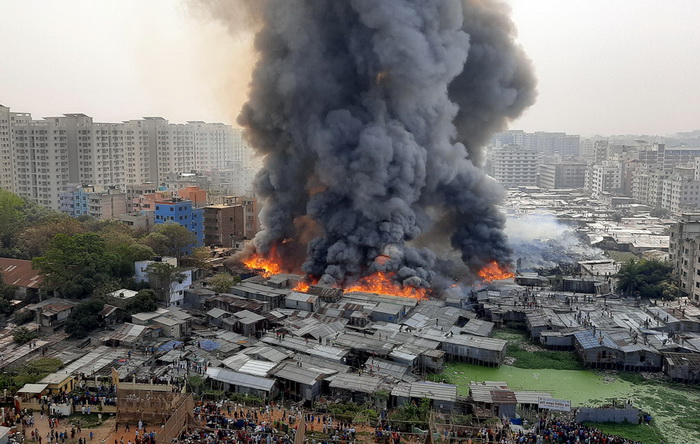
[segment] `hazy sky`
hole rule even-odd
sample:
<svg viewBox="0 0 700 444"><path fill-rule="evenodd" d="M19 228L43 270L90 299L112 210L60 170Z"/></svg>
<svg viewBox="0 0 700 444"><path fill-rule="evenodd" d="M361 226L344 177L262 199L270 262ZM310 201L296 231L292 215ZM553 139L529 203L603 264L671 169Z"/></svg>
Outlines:
<svg viewBox="0 0 700 444"><path fill-rule="evenodd" d="M81 111L100 121L117 121L146 116L162 116L174 122L196 120L233 122L244 99L251 62L250 37L230 38L222 27L193 16L184 0L0 0L0 29L4 30L0 51L0 103L16 111L31 112L35 118ZM637 133L661 135L700 128L700 0L510 0L519 34L518 39L532 59L539 81L538 102L510 127L530 131L562 131L584 135Z"/></svg>

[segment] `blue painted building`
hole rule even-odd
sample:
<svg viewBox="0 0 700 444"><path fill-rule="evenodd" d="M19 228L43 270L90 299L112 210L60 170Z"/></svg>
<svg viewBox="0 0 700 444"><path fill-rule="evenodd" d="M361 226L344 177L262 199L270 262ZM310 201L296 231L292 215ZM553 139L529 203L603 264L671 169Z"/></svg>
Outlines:
<svg viewBox="0 0 700 444"><path fill-rule="evenodd" d="M197 242L196 247L203 246L204 237L203 228L203 208L193 208L193 202L189 200L184 200L176 198L166 201L155 201L155 224L176 223L186 228L197 236Z"/></svg>

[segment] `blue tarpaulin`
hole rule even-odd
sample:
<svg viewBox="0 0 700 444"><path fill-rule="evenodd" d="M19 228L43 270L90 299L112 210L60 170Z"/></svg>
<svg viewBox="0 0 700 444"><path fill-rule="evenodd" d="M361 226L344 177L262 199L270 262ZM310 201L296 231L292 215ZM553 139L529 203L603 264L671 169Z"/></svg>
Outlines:
<svg viewBox="0 0 700 444"><path fill-rule="evenodd" d="M174 340L171 340L163 344L158 347L158 351L163 352L167 352L172 350L176 347L182 346L183 342Z"/></svg>
<svg viewBox="0 0 700 444"><path fill-rule="evenodd" d="M220 344L214 341L206 339L201 339L199 343L200 348L204 350L209 351L217 350L221 348Z"/></svg>

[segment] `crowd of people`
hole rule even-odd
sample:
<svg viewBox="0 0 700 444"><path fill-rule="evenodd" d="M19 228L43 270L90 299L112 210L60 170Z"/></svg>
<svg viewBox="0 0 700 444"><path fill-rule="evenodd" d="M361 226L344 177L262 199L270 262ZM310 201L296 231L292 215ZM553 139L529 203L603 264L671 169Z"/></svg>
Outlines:
<svg viewBox="0 0 700 444"><path fill-rule="evenodd" d="M583 425L575 422L568 422L553 420L540 419L532 431L527 432L521 431L513 437L513 441L518 444L523 443L541 444L552 443L563 443L572 444L576 443L595 444L643 444L639 442L617 436L605 434L601 430Z"/></svg>

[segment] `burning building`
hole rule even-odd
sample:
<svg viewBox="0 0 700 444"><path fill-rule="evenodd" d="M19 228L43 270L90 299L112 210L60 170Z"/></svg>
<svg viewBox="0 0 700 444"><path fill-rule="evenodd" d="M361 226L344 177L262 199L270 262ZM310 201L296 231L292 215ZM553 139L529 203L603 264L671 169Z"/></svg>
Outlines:
<svg viewBox="0 0 700 444"><path fill-rule="evenodd" d="M410 0L340 0L329 2L305 0L270 0L253 2L230 2L236 13L226 12L225 2L202 2L217 9L218 17L234 17L247 12L255 28L258 57L247 102L238 118L250 142L265 161L255 181L256 197L263 203L260 218L262 229L242 259L250 267L270 273L301 272L309 277L307 283L422 298L430 287L452 284L455 279L479 274L489 280L511 268L510 248L503 231L505 219L496 206L504 195L499 185L482 171L482 144L535 101L535 81L528 59L514 41L515 32L506 7L498 1L456 0L429 2Z"/></svg>

